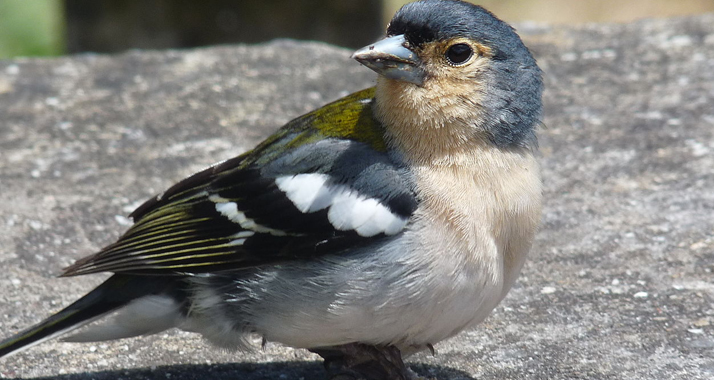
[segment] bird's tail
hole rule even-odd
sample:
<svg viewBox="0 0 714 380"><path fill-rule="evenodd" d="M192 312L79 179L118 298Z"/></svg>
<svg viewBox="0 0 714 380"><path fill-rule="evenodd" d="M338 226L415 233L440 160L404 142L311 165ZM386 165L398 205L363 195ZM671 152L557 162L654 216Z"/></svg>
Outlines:
<svg viewBox="0 0 714 380"><path fill-rule="evenodd" d="M127 305L134 300L151 295L168 293L175 283L169 278L163 277L141 277L125 275L114 275L89 293L69 306L36 325L0 342L0 358L9 355L69 332L104 315Z"/></svg>

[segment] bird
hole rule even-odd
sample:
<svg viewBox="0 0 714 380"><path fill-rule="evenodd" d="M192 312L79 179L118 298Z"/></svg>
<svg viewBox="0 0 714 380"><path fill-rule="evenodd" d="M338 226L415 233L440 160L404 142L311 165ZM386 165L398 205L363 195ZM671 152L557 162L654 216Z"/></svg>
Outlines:
<svg viewBox="0 0 714 380"><path fill-rule="evenodd" d="M419 377L404 364L404 357L426 349L482 322L508 293L522 268L541 221L542 191L536 131L542 123L542 70L513 27L480 6L457 0L422 0L403 5L388 24L385 38L354 52L352 58L377 73L376 86L353 93L292 120L251 150L191 175L140 206L130 215L134 223L116 242L64 269L62 277L108 272L113 275L82 298L38 324L0 342L0 358L58 336L73 342L103 341L152 334L173 328L199 333L216 346L238 350L256 349L251 336L320 354L330 379L415 379Z"/></svg>

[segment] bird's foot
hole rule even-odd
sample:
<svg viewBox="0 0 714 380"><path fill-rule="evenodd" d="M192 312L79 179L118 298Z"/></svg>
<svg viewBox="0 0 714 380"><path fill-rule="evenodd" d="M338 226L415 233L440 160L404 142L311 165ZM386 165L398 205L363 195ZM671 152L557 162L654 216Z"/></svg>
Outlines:
<svg viewBox="0 0 714 380"><path fill-rule="evenodd" d="M410 370L403 362L400 350L393 346L374 346L357 343L311 350L325 359L324 364L330 380L418 380L423 379Z"/></svg>

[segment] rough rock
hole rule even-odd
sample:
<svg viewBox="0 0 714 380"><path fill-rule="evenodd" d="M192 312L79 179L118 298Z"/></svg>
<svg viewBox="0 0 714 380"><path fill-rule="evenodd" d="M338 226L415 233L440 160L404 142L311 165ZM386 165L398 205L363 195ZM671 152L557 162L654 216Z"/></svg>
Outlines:
<svg viewBox="0 0 714 380"><path fill-rule="evenodd" d="M545 116L540 135L546 204L542 228L518 285L485 323L435 347L438 355L420 354L409 359L416 372L441 379L714 379L714 89L714 14L676 19L566 27L523 24L518 27L546 73ZM0 61L0 262L5 273L0 279L0 330L4 336L37 322L98 284L104 276L55 279L60 268L116 239L131 223L125 216L142 201L190 173L244 151L291 118L374 82L374 74L351 61L347 50L315 43L277 41L256 46L230 46L181 51L135 51L113 56L94 55ZM95 344L47 343L0 361L0 377L75 379L314 379L323 377L317 356L273 344L252 353L233 353L211 348L194 334L172 331L151 337Z"/></svg>

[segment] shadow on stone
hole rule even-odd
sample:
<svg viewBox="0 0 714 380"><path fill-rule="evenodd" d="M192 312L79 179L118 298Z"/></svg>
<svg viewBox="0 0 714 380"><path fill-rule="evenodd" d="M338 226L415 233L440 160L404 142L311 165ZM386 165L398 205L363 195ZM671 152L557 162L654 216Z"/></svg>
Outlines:
<svg viewBox="0 0 714 380"><path fill-rule="evenodd" d="M310 380L327 379L322 362L281 361L283 362L255 363L236 363L177 365L161 366L149 369L148 368L91 372L45 377L31 378L37 380L147 380L159 379L182 380L200 380L207 379L220 380L224 379L259 380L275 379L288 380ZM465 372L443 366L414 363L409 366L418 374L430 379L435 378L441 380L473 380L473 378Z"/></svg>

